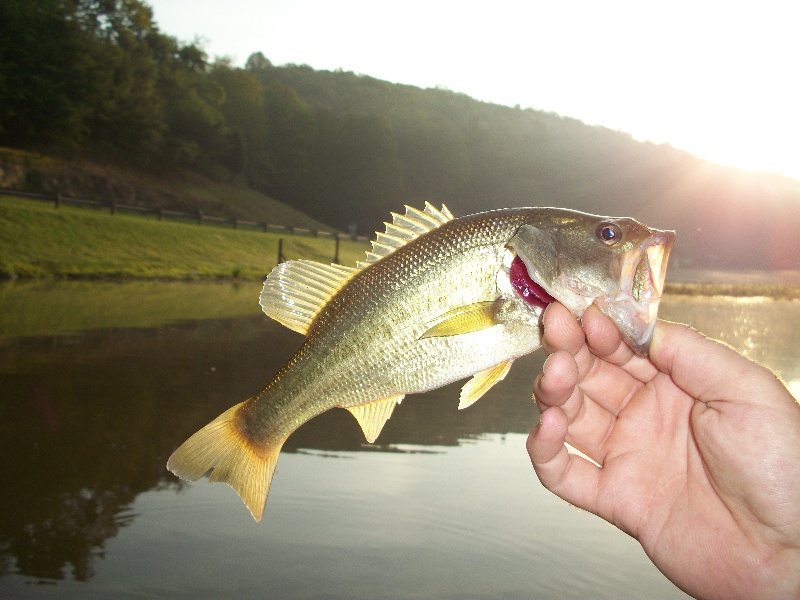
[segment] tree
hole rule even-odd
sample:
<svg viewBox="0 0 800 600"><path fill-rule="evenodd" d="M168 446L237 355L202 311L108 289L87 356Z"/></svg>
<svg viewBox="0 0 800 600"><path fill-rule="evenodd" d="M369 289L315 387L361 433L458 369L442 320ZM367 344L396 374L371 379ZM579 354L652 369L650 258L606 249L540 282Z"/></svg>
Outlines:
<svg viewBox="0 0 800 600"><path fill-rule="evenodd" d="M76 7L75 3L56 0L6 0L0 4L0 143L13 146L37 146L56 145L62 148L75 148L85 140L88 133L84 120L92 109L89 99L97 85L92 69L94 63L89 40L78 23L70 18Z"/></svg>
<svg viewBox="0 0 800 600"><path fill-rule="evenodd" d="M265 88L258 79L247 70L233 68L227 61L219 61L212 66L210 74L211 81L220 86L225 92L225 98L221 108L226 124L235 142L229 157L223 160L228 168L237 173L243 173L248 184L261 189L266 185L263 175L263 164L269 160L267 141L267 115L265 109Z"/></svg>

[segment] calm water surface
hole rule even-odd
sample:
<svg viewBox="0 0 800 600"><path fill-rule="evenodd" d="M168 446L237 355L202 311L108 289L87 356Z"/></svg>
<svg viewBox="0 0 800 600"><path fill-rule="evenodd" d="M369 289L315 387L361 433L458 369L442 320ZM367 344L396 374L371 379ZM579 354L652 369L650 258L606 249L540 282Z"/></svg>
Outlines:
<svg viewBox="0 0 800 600"><path fill-rule="evenodd" d="M187 436L234 403L256 393L301 343L300 337L255 314L249 317L186 322L153 328L104 329L62 336L0 337L0 451L5 458L0 513L0 596L4 598L506 598L685 598L651 564L635 541L593 516L573 508L540 487L524 449L525 438L539 418L530 396L531 382L543 359L541 352L516 363L509 377L472 408L456 411L459 384L405 400L387 424L376 445L366 444L355 420L344 411L332 410L301 427L284 446L262 523L256 525L235 493L226 486L181 483L164 470L167 457ZM797 394L800 389L800 302L670 297L663 304L662 317L687 322L779 371Z"/></svg>

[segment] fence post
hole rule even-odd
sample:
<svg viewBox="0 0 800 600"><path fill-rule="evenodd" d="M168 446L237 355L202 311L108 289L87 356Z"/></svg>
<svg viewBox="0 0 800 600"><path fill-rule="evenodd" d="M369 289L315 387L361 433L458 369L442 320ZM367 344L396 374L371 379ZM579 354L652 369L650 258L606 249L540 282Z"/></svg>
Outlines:
<svg viewBox="0 0 800 600"><path fill-rule="evenodd" d="M335 237L335 254L333 260L333 262L338 264L339 262L339 255L340 239L338 234L336 234Z"/></svg>
<svg viewBox="0 0 800 600"><path fill-rule="evenodd" d="M57 209L61 207L61 195L60 191L57 191L55 195L55 206Z"/></svg>
<svg viewBox="0 0 800 600"><path fill-rule="evenodd" d="M111 201L110 204L110 213L113 215L117 214L116 213L116 203L115 201Z"/></svg>
<svg viewBox="0 0 800 600"><path fill-rule="evenodd" d="M238 217L233 217L232 221L232 225L234 230L238 229Z"/></svg>
<svg viewBox="0 0 800 600"><path fill-rule="evenodd" d="M159 221L163 221L163 208L159 207L158 210L158 219Z"/></svg>
<svg viewBox="0 0 800 600"><path fill-rule="evenodd" d="M203 223L203 211L198 209L197 213L198 225L202 225Z"/></svg>
<svg viewBox="0 0 800 600"><path fill-rule="evenodd" d="M277 260L278 264L283 264L281 263L285 262L285 258L283 254L283 238L279 238L278 243L278 255Z"/></svg>

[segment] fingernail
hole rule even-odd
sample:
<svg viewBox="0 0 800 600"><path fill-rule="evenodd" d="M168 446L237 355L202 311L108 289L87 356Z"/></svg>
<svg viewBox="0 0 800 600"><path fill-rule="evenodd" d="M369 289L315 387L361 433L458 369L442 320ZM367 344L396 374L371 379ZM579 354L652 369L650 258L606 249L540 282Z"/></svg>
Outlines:
<svg viewBox="0 0 800 600"><path fill-rule="evenodd" d="M546 367L553 354L548 354L545 359L542 365L542 369L541 373L542 377L544 376Z"/></svg>

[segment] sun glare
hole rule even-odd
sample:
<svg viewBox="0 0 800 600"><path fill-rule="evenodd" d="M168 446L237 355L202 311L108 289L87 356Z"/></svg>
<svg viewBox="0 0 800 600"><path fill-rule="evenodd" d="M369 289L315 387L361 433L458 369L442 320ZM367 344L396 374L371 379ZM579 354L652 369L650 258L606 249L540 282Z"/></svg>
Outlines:
<svg viewBox="0 0 800 600"><path fill-rule="evenodd" d="M230 56L240 66L252 52L260 51L276 64L307 64L317 69L351 71L394 82L427 87L441 86L489 102L544 110L630 133L636 139L667 143L712 161L748 169L780 172L800 179L800 121L796 107L800 105L800 87L796 83L794 61L800 50L792 4L766 1L757 5L710 1L674 0L669 6L633 1L541 3L518 0L499 0L477 11L456 0L409 0L401 6L364 0L344 0L334 4L312 0L288 0L266 3L249 0L150 0L162 30L185 40L201 35L211 56Z"/></svg>

